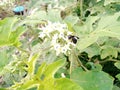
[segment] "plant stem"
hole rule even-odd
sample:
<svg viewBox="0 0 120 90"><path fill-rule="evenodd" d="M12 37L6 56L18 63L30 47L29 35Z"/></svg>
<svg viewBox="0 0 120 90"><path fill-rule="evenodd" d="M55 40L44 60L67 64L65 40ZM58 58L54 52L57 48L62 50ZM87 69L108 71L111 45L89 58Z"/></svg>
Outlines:
<svg viewBox="0 0 120 90"><path fill-rule="evenodd" d="M80 18L84 17L83 16L83 0L80 0Z"/></svg>
<svg viewBox="0 0 120 90"><path fill-rule="evenodd" d="M82 63L79 59L78 61L80 65L85 71L89 71Z"/></svg>
<svg viewBox="0 0 120 90"><path fill-rule="evenodd" d="M99 63L103 63L111 61L113 62L117 62L119 60L111 59L107 59L109 60L99 61Z"/></svg>
<svg viewBox="0 0 120 90"><path fill-rule="evenodd" d="M70 73L71 73L73 66L75 63L76 67L78 67L81 66L85 71L89 71L82 63L79 59L77 54L77 52L76 53L74 49L72 50L72 52L71 52L72 54L71 55L72 55L72 57L70 55L71 59L70 59L70 63L71 65L70 65ZM72 57L73 57L73 58ZM76 60L76 61L75 61Z"/></svg>
<svg viewBox="0 0 120 90"><path fill-rule="evenodd" d="M28 54L29 56L30 54L30 52L23 49L19 47L14 46L17 48L17 49Z"/></svg>
<svg viewBox="0 0 120 90"><path fill-rule="evenodd" d="M80 67L81 66L85 71L89 71L82 63L79 59L79 58L77 58L77 61ZM79 56L77 55L76 54L76 53L74 51L76 57L77 57Z"/></svg>

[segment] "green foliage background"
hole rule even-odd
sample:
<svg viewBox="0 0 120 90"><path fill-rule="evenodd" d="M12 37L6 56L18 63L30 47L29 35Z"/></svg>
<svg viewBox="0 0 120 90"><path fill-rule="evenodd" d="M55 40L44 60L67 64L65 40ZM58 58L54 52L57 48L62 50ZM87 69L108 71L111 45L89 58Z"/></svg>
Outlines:
<svg viewBox="0 0 120 90"><path fill-rule="evenodd" d="M7 13L6 17L1 17L0 23L0 80L0 84L1 90L119 90L120 88L120 31L119 33L120 27L120 0L59 0L57 3L53 0L23 0L22 3L18 0L17 2L13 0L12 2L16 5L24 5L28 10L25 15L17 16L13 14L11 17L11 13L7 11L7 6L0 6L1 16L4 9ZM51 42L46 42L37 36L39 36L39 31L36 26L44 25L45 21L57 22L66 23L70 31L80 38L77 41L76 48L73 48L69 55L67 56L63 54L56 56L55 51L51 50L49 46ZM36 7L38 9L32 14ZM66 77L61 77L63 73Z"/></svg>

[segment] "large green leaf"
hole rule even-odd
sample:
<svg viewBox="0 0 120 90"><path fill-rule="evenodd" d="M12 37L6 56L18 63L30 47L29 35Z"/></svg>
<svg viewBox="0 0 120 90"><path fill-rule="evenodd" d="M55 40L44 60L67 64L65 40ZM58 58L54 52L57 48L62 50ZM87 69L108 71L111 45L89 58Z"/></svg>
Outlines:
<svg viewBox="0 0 120 90"><path fill-rule="evenodd" d="M77 44L77 48L81 51L82 51L89 46L97 41L98 37L98 36L94 34L91 34L89 35L84 38L79 40Z"/></svg>
<svg viewBox="0 0 120 90"><path fill-rule="evenodd" d="M56 88L55 90L83 90L80 86L70 80L66 78L60 78L62 79L58 79L55 81L56 83L55 89Z"/></svg>
<svg viewBox="0 0 120 90"><path fill-rule="evenodd" d="M54 77L56 71L65 64L65 60L59 60L47 66L44 72L43 73L44 78L43 76L43 82L40 83L43 85L40 85L39 90L83 90L80 86L70 80L66 78L62 78L56 79ZM65 87L66 86L68 87Z"/></svg>
<svg viewBox="0 0 120 90"><path fill-rule="evenodd" d="M27 66L31 68L28 68L28 74L29 78L27 77L21 80L21 82L17 83L9 88L9 90L25 90L30 89L34 87L38 88L36 89L39 90L84 90L81 87L69 79L65 78L54 78L54 76L57 70L62 67L65 63L65 62L64 58L63 60L58 60L55 62L48 65L45 63L44 63L39 67L37 72L35 73L33 73L34 71L36 59L37 59L39 55L37 54L33 55L35 56L30 57L30 58L27 64L29 65ZM68 87L65 87L66 86Z"/></svg>
<svg viewBox="0 0 120 90"><path fill-rule="evenodd" d="M15 18L6 18L0 21L0 41L7 41L9 37L12 30L14 23L19 19Z"/></svg>
<svg viewBox="0 0 120 90"><path fill-rule="evenodd" d="M14 28L15 25L18 20L18 18L16 17L12 17L10 18L5 18L5 19L0 21L0 47L3 46L13 45L18 43L20 41L18 39L22 33L26 31L24 27L21 26Z"/></svg>
<svg viewBox="0 0 120 90"><path fill-rule="evenodd" d="M58 69L62 67L65 63L65 60L59 60L51 64L46 67L46 71L44 73L45 76L51 78L49 77L54 77L54 75Z"/></svg>
<svg viewBox="0 0 120 90"><path fill-rule="evenodd" d="M80 33L80 35L83 34L88 34L95 29L93 26L94 23L98 20L99 20L99 17L97 16L91 16L87 18L85 19L87 19L85 23L84 21L84 24L80 25L76 25L73 27L79 36ZM75 21L74 20L74 22L75 22Z"/></svg>
<svg viewBox="0 0 120 90"><path fill-rule="evenodd" d="M36 23L40 23L40 20L44 20L49 21L47 20L54 22L58 22L59 21L60 23L61 19L60 12L61 11L57 10L51 9L53 10L48 10L48 12L43 11L43 10L36 12L35 13L30 15L31 16L28 16L24 22L26 23L30 23L28 24L32 23L32 24Z"/></svg>
<svg viewBox="0 0 120 90"><path fill-rule="evenodd" d="M120 33L119 31L120 27L120 23L118 19L120 15L120 13L116 13L112 15L107 15L107 14L100 17L101 16L97 17L95 16L94 18L94 16L87 19L86 21L91 23L88 24L88 23L83 24L85 25L80 26L76 26L74 27L75 31L79 34L80 38L78 41L77 46L78 49L82 51L89 46L97 41L99 37L106 37L104 36L110 37L114 37L119 39L120 37ZM93 17L93 21L92 19Z"/></svg>
<svg viewBox="0 0 120 90"><path fill-rule="evenodd" d="M70 15L68 16L63 20L66 22L71 24L71 26L75 25L77 23L79 19L77 16Z"/></svg>
<svg viewBox="0 0 120 90"><path fill-rule="evenodd" d="M83 87L84 90L112 90L113 84L113 78L111 77L106 73L102 71L87 71L87 72L79 70L80 69L76 69L76 70L72 72L71 77L71 79L82 87Z"/></svg>
<svg viewBox="0 0 120 90"><path fill-rule="evenodd" d="M120 25L118 18L119 18L120 15L120 12L111 15L105 14L101 16L98 21L96 30L103 30L103 29L108 29L109 28L110 29L111 27L114 27L114 26L116 27L116 26L119 26L119 28L120 28L119 24ZM110 28L109 27L110 27Z"/></svg>

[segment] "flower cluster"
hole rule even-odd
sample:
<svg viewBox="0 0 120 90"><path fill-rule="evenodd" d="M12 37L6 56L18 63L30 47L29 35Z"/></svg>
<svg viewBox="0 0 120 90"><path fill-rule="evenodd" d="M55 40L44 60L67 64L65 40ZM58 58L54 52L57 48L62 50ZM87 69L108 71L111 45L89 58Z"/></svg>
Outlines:
<svg viewBox="0 0 120 90"><path fill-rule="evenodd" d="M71 47L75 46L75 44L69 40L68 36L73 34L73 33L69 31L67 25L66 24L62 24L58 22L53 23L49 21L48 21L46 25L39 28L41 31L39 34L39 37L43 39L46 38L50 39L51 40L51 44L53 48L56 52L56 55L59 55L61 53L67 54L71 49Z"/></svg>

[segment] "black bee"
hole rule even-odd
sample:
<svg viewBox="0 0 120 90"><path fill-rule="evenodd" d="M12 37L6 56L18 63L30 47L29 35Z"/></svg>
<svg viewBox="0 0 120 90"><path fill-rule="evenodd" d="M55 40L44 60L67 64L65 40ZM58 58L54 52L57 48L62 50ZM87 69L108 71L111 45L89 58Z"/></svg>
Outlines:
<svg viewBox="0 0 120 90"><path fill-rule="evenodd" d="M75 44L76 44L78 39L79 39L79 37L71 35L69 35L68 38L69 39Z"/></svg>

